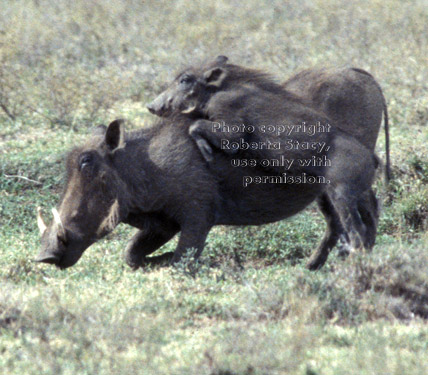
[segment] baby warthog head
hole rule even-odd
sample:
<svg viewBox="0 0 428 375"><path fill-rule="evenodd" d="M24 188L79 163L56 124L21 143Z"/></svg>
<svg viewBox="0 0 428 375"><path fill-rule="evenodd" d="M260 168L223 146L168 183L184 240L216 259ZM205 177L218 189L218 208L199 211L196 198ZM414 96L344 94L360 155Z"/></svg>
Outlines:
<svg viewBox="0 0 428 375"><path fill-rule="evenodd" d="M69 267L75 264L90 245L113 230L120 221L122 216L121 207L123 193L126 187L114 167L114 160L116 156L124 146L122 126L120 120L116 120L107 127L103 126L98 127L92 139L83 147L72 150L67 159L67 180L62 199L57 209L52 208L53 220L49 226L44 223L40 207L37 214L37 221L41 236L41 250L35 261L53 264L62 269Z"/></svg>
<svg viewBox="0 0 428 375"><path fill-rule="evenodd" d="M168 117L179 113L190 114L194 112L199 112L212 94L216 92L222 85L227 75L226 65L229 58L223 56L218 56L214 61L197 68L189 68L178 75L167 89L163 92L152 102L147 107L150 112L161 117Z"/></svg>

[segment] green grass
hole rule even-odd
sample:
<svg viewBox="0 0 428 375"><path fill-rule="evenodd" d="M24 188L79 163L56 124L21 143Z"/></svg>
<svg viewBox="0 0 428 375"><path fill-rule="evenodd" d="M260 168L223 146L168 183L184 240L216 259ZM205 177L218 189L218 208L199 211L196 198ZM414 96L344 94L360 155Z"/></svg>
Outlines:
<svg viewBox="0 0 428 375"><path fill-rule="evenodd" d="M129 0L102 1L0 1L0 237L0 374L182 374L233 375L290 374L318 375L427 374L428 370L428 95L428 39L428 9L425 1L378 1L342 2L337 0L292 2L220 1L209 5L202 1L162 1L154 3ZM357 254L342 260L333 252L324 268L316 273L307 271L303 266L322 236L325 222L313 206L288 221L257 227L232 228L218 227L211 232L201 260L195 265L184 262L176 269L157 267L131 272L121 256L133 229L122 224L105 239L89 248L77 265L64 271L32 262L40 247L34 209L41 205L45 212L57 203L62 189L66 151L89 135L92 126L120 117L128 119L127 130L145 126L154 120L144 106L182 66L224 53L235 63L266 69L282 80L299 70L313 66L354 65L372 72L383 88L389 107L394 180L388 188L379 178L375 187L383 203L376 246L371 254ZM384 159L384 138L379 136L377 152ZM176 243L176 238L161 250L172 251Z"/></svg>

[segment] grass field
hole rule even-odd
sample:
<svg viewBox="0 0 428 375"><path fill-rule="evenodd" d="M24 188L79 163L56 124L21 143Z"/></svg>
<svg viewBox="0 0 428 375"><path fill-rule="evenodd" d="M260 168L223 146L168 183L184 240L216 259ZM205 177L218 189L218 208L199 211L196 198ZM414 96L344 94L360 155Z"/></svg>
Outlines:
<svg viewBox="0 0 428 375"><path fill-rule="evenodd" d="M56 0L0 1L0 374L91 374L263 375L290 374L424 375L428 373L428 5L426 0L381 0L350 2L335 0L265 1L220 1L213 3L189 0L146 2L134 0ZM65 271L32 262L40 247L34 208L41 205L46 213L58 202L64 178L64 157L68 149L88 137L91 127L120 117L128 119L127 130L148 126L154 119L144 107L184 65L223 53L236 63L268 70L282 81L299 70L314 66L356 66L370 71L380 83L387 99L391 124L391 151L394 179L387 188L380 177L374 186L383 203L376 246L371 254L358 254L343 260L334 251L323 270L309 273L303 266L324 232L324 222L314 205L292 219L263 227L214 228L197 268L184 262L177 268L151 268L132 272L123 261L123 250L134 229L121 224L110 236L89 248L77 265ZM384 138L381 132L376 150L384 161ZM173 250L177 239L173 240L161 250Z"/></svg>

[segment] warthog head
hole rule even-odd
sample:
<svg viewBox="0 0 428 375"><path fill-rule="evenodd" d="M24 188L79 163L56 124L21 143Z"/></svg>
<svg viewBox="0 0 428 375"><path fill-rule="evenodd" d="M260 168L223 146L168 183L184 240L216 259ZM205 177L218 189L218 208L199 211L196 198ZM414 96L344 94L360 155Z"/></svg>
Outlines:
<svg viewBox="0 0 428 375"><path fill-rule="evenodd" d="M228 58L224 56L218 56L214 61L197 68L188 68L177 76L167 89L163 92L152 102L147 107L151 113L161 117L167 117L179 113L190 114L194 112L199 112L212 94L221 87L224 80L228 73L225 68Z"/></svg>
<svg viewBox="0 0 428 375"><path fill-rule="evenodd" d="M58 208L52 208L53 222L48 227L43 221L40 207L38 211L37 220L41 236L41 250L35 261L53 264L62 269L69 267L75 264L90 245L113 230L120 221L123 214L122 206L125 187L113 165L113 160L115 153L120 151L124 144L120 120L116 120L107 127L103 126L98 127L94 135L84 147L74 149L68 156L66 165L67 171L67 179L63 197Z"/></svg>

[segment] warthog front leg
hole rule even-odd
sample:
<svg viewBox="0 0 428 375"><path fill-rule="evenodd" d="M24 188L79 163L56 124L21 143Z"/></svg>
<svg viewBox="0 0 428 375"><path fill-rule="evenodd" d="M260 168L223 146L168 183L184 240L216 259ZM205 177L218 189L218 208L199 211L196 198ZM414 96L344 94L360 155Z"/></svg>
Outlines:
<svg viewBox="0 0 428 375"><path fill-rule="evenodd" d="M172 252L164 254L160 256L152 257L145 257L151 254L171 239L177 232L163 233L148 233L144 231L139 231L129 241L125 251L125 259L127 264L133 269L137 269L147 263L155 263L172 258L173 253Z"/></svg>
<svg viewBox="0 0 428 375"><path fill-rule="evenodd" d="M211 228L211 225L207 225L202 220L198 222L189 223L185 223L182 227L178 244L171 261L172 264L179 262L181 258L188 250L192 249L195 251L194 255L194 259L197 259L199 257L203 250L207 236Z"/></svg>
<svg viewBox="0 0 428 375"><path fill-rule="evenodd" d="M127 245L125 252L125 258L126 262L131 268L136 269L147 263L158 263L162 261L171 259L173 254L172 252L164 254L160 256L152 257L147 257L166 243L177 233L179 229L178 226L172 225L167 225L163 222L155 219L145 224L144 228L137 232L130 240Z"/></svg>

